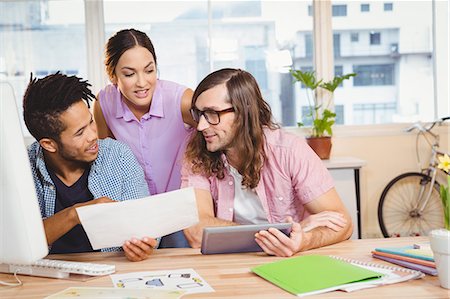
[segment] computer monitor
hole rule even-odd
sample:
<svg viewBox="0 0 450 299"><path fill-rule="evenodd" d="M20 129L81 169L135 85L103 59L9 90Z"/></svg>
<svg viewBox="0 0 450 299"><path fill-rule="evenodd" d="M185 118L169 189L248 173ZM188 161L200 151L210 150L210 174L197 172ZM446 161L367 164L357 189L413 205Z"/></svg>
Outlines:
<svg viewBox="0 0 450 299"><path fill-rule="evenodd" d="M35 188L25 144L24 137L21 130L20 119L12 87L9 83L0 81L0 153L0 253L0 263L15 264L30 264L42 258L48 254L48 248L43 223L40 212Z"/></svg>

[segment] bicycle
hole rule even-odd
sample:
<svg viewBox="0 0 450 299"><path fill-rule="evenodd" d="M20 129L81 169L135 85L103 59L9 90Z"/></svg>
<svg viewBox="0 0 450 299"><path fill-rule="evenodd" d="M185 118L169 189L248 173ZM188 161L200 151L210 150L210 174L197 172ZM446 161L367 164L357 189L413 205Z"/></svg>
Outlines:
<svg viewBox="0 0 450 299"><path fill-rule="evenodd" d="M441 185L436 181L437 173L438 157L446 154L439 150L439 135L435 134L431 131L434 127L450 119L450 117L444 117L425 126L418 123L404 130L407 132L418 130L416 142L416 148L417 158L420 164L419 150L418 148L420 136L423 136L431 148L431 155L429 160L428 167L419 172L409 172L401 174L396 177L389 182L382 192L378 206L378 218L383 237L425 236L433 229L444 227L443 218L443 209L439 191ZM432 142L428 139L432 137Z"/></svg>

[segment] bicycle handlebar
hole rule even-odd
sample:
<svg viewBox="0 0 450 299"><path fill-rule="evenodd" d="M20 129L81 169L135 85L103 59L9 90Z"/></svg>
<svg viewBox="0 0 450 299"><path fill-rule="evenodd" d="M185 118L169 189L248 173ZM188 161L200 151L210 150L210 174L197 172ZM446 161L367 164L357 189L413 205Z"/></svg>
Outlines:
<svg viewBox="0 0 450 299"><path fill-rule="evenodd" d="M416 129L423 132L424 131L426 131L424 127L419 123L414 123L412 126L405 129L403 130L406 132L410 132L414 130L415 129Z"/></svg>
<svg viewBox="0 0 450 299"><path fill-rule="evenodd" d="M450 116L445 117L441 118L440 119L433 122L427 127L426 127L419 122L414 123L413 125L409 127L404 130L406 132L410 132L416 129L421 132L430 132L431 129L437 124L439 124L445 121L450 120Z"/></svg>

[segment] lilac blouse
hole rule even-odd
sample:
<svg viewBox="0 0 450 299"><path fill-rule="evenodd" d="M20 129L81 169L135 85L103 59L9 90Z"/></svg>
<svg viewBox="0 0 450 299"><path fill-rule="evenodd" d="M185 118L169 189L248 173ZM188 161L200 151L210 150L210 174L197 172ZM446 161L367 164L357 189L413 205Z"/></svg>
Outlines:
<svg viewBox="0 0 450 299"><path fill-rule="evenodd" d="M116 139L125 143L130 147L144 171L149 190L152 195L178 189L181 183L180 174L181 164L185 149L187 138L191 129L186 128L183 121L181 111L181 99L186 87L170 81L158 80L153 96L150 110L139 121L122 100L121 93L116 85L110 84L100 91L98 98L106 123Z"/></svg>

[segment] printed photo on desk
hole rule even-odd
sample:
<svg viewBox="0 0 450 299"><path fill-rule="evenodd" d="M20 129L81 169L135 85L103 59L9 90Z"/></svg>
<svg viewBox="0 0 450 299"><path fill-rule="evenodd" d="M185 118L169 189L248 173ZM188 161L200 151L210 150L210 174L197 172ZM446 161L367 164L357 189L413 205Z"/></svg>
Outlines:
<svg viewBox="0 0 450 299"><path fill-rule="evenodd" d="M333 256L313 255L305 255L262 265L251 269L256 274L291 293L301 297L304 296L323 293L338 290L342 290L348 292L366 288L370 288L382 285L395 283L423 277L421 272L395 267L389 267L373 263L367 263Z"/></svg>
<svg viewBox="0 0 450 299"><path fill-rule="evenodd" d="M214 289L193 269L175 269L173 270L152 271L144 272L137 272L122 274L116 274L110 276L115 287L118 288L133 289L146 288L162 290L183 291L190 294L195 293L203 293L214 292Z"/></svg>

